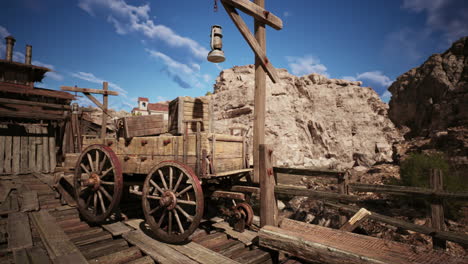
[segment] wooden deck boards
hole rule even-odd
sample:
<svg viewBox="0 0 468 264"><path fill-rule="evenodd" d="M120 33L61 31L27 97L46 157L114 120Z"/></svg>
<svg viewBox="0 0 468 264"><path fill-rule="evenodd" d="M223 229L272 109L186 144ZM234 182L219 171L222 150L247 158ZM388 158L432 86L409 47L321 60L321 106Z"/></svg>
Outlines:
<svg viewBox="0 0 468 264"><path fill-rule="evenodd" d="M27 213L19 212L15 212L17 213L12 213L8 215L7 231L8 233L8 250L12 251L32 247L33 245L30 225L29 220Z"/></svg>

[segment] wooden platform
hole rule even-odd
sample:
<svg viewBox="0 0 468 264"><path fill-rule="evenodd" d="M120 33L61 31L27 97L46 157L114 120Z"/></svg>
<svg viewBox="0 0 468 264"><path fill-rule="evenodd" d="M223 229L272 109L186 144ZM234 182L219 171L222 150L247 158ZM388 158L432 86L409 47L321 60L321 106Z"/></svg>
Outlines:
<svg viewBox="0 0 468 264"><path fill-rule="evenodd" d="M280 250L304 259L317 261L322 263L390 263L411 264L415 263L426 264L437 264L468 263L468 259L462 259L453 257L441 252L432 251L424 252L419 248L400 243L328 228L287 219L281 223L281 228L270 226L265 226L259 231L260 245L276 250Z"/></svg>

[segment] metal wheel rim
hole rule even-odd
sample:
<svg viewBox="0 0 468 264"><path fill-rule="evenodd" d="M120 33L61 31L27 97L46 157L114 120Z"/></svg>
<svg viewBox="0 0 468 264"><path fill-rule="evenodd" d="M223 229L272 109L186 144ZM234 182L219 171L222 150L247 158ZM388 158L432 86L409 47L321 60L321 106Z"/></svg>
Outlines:
<svg viewBox="0 0 468 264"><path fill-rule="evenodd" d="M104 222L113 212L120 202L122 191L123 182L122 171L119 160L114 152L109 147L96 144L88 147L83 151L78 159L75 169L74 184L76 201L81 215L87 220L91 222Z"/></svg>
<svg viewBox="0 0 468 264"><path fill-rule="evenodd" d="M169 243L179 243L185 241L195 230L198 226L203 215L204 203L203 193L200 182L194 172L188 166L176 161L163 161L152 169L146 178L143 186L142 203L146 221L157 238L162 241ZM171 169L172 171L172 181L171 178Z"/></svg>

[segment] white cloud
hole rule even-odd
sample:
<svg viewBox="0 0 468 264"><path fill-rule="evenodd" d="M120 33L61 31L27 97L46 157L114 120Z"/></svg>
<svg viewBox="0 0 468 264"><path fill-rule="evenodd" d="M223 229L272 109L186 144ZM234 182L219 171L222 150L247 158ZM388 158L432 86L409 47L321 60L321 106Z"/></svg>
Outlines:
<svg viewBox="0 0 468 264"><path fill-rule="evenodd" d="M107 80L105 80L95 76L94 74L85 72L78 72L76 73L72 73L71 76L79 79L87 81L92 83L101 84ZM126 96L128 92L124 89L122 88L118 85L114 83L110 82L108 82L108 86L112 89L119 91L121 93L118 95L122 95L126 97Z"/></svg>
<svg viewBox="0 0 468 264"><path fill-rule="evenodd" d="M424 0L403 0L402 8L418 13L423 12L427 13L426 23L426 27L432 31L437 31L442 32L445 38L446 42L450 43L464 36L468 35L468 7L466 4L466 0L430 0L432 1Z"/></svg>
<svg viewBox="0 0 468 264"><path fill-rule="evenodd" d="M202 76L204 81L206 82L210 82L212 80L212 76L208 74L205 74Z"/></svg>
<svg viewBox="0 0 468 264"><path fill-rule="evenodd" d="M310 55L307 55L303 57L299 57L287 56L286 59L288 61L291 72L295 75L301 76L307 74L316 73L324 75L328 77L327 69L324 65L319 63L321 62L316 58Z"/></svg>
<svg viewBox="0 0 468 264"><path fill-rule="evenodd" d="M287 11L284 11L283 13L283 17L285 17L286 18L291 16L292 15L291 12Z"/></svg>
<svg viewBox="0 0 468 264"><path fill-rule="evenodd" d="M149 14L150 10L149 4L145 4L140 6L135 6L128 4L122 0L79 0L78 6L89 14L94 16L95 7L99 7L108 10L112 15L108 16L107 21L112 24L113 24L118 34L126 34L129 32L139 32L151 39L157 39L162 41L171 47L182 48L188 49L197 59L205 59L208 50L195 41L189 38L181 36L168 27L163 25L158 25L151 19Z"/></svg>
<svg viewBox="0 0 468 264"><path fill-rule="evenodd" d="M160 101L158 102L163 101L168 101L168 98L166 97L160 96L156 96L157 101Z"/></svg>
<svg viewBox="0 0 468 264"><path fill-rule="evenodd" d="M380 71L372 71L368 72L365 72L357 75L355 79L357 80L361 80L362 81L367 80L377 84L381 86L386 87L390 86L393 82L389 77L385 75Z"/></svg>
<svg viewBox="0 0 468 264"><path fill-rule="evenodd" d="M176 61L167 55L160 52L149 49L145 49L145 51L149 53L152 57L160 59L164 62L164 64L168 66L169 68L179 72L181 71L186 74L191 74L195 71L192 68L185 64Z"/></svg>
<svg viewBox="0 0 468 264"><path fill-rule="evenodd" d="M392 96L392 94L387 90L380 96L382 100L382 101L388 103L390 100Z"/></svg>
<svg viewBox="0 0 468 264"><path fill-rule="evenodd" d="M1 26L0 27L0 36L2 39L6 37L11 35L5 27Z"/></svg>

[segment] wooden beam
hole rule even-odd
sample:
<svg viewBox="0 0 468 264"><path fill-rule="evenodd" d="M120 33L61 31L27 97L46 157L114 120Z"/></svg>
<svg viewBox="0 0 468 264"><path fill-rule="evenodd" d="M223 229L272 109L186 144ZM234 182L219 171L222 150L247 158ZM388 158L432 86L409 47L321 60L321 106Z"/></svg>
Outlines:
<svg viewBox="0 0 468 264"><path fill-rule="evenodd" d="M436 198L448 198L462 200L468 200L468 192L446 192L442 190L436 189L438 190L425 188L391 185L377 185L363 184L351 183L353 184L348 184L348 188L352 191L366 192L387 193L397 195L407 195L430 196Z"/></svg>
<svg viewBox="0 0 468 264"><path fill-rule="evenodd" d="M65 114L63 115L51 114L47 113L35 112L22 112L7 110L0 110L0 116L5 117L21 118L30 119L35 119L56 120L61 120L66 119L67 116Z"/></svg>
<svg viewBox="0 0 468 264"><path fill-rule="evenodd" d="M105 109L104 105L99 102L94 96L89 93L84 93L85 96L89 99L97 106L107 115L110 117L114 117L112 115L108 113L109 112Z"/></svg>
<svg viewBox="0 0 468 264"><path fill-rule="evenodd" d="M361 208L354 216L350 218L350 220L340 227L340 230L351 232L360 225L360 223L366 219L370 214L371 216L371 212L370 212L364 208Z"/></svg>
<svg viewBox="0 0 468 264"><path fill-rule="evenodd" d="M258 20L263 23L270 26L275 29L279 30L283 28L283 24L282 20L273 14L261 7L254 3L247 0L221 0L223 2L230 5L242 11Z"/></svg>
<svg viewBox="0 0 468 264"><path fill-rule="evenodd" d="M277 226L278 214L277 203L275 195L275 188L276 182L273 173L271 158L272 158L272 151L269 145L261 144L259 150L260 160L259 164L260 170L260 227L267 225Z"/></svg>
<svg viewBox="0 0 468 264"><path fill-rule="evenodd" d="M105 140L107 132L107 117L106 115L108 111L108 96L105 92L103 95L103 112L102 116L101 135L101 139L103 140L103 144L105 144ZM107 82L103 82L103 91L108 91L108 84ZM106 114L103 113L105 112Z"/></svg>
<svg viewBox="0 0 468 264"><path fill-rule="evenodd" d="M275 167L274 166L274 171L278 173L286 174L301 175L305 176L322 177L327 177L338 178L341 174L345 173L341 171L323 170L313 169L295 168Z"/></svg>
<svg viewBox="0 0 468 264"><path fill-rule="evenodd" d="M120 94L116 91L106 90L94 89L88 88L84 88L65 86L61 86L61 90L66 91L76 92L89 93L95 94L112 95L118 95Z"/></svg>
<svg viewBox="0 0 468 264"><path fill-rule="evenodd" d="M443 200L439 199L432 199L430 209L431 215L431 225L433 229L444 231L445 227L444 222L444 215ZM430 185L433 191L443 191L443 177L441 169L432 169L430 172ZM438 249L446 249L446 241L435 237L433 237L433 248Z"/></svg>
<svg viewBox="0 0 468 264"><path fill-rule="evenodd" d="M421 233L421 234L430 235L434 237L455 242L460 244L464 246L468 246L468 235L460 233L456 233L447 231L442 231L429 227L415 224L411 223L401 220L386 216L374 212L370 212L372 213L367 217L370 219L384 223L408 230L410 230ZM355 213L361 208L352 206L325 201L324 204L331 207L335 208L340 211L344 212Z"/></svg>
<svg viewBox="0 0 468 264"><path fill-rule="evenodd" d="M254 37L243 20L238 13L233 7L222 2L224 7L225 7L226 11L232 20L239 30L242 35L254 52L262 65L264 70L267 72L273 83L277 83L279 80L279 78L276 70L267 57L265 51L260 44Z"/></svg>
<svg viewBox="0 0 468 264"><path fill-rule="evenodd" d="M344 201L355 202L359 200L359 197L355 196L341 194L329 192L317 191L295 186L277 185L275 188L275 193L287 195L292 196L304 196L328 200L339 200Z"/></svg>
<svg viewBox="0 0 468 264"><path fill-rule="evenodd" d="M5 104L14 104L23 105L36 106L40 106L50 108L58 109L67 110L71 108L70 105L55 104L51 103L39 102L23 100L19 100L7 98L0 98L0 103Z"/></svg>

